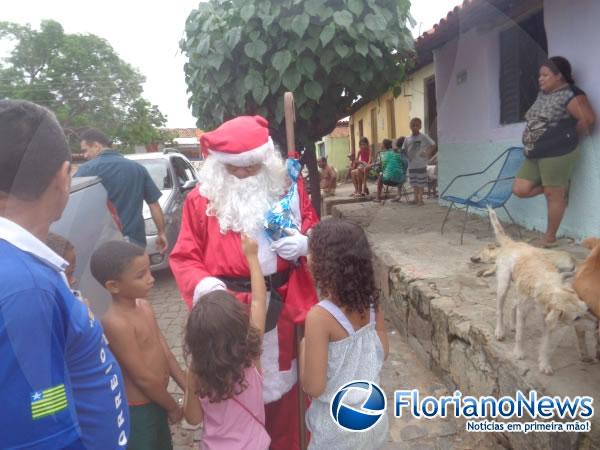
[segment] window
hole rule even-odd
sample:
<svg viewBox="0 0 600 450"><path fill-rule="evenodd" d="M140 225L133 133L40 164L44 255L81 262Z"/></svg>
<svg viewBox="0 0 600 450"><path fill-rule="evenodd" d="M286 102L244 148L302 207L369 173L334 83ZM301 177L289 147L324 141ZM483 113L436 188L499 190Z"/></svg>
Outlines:
<svg viewBox="0 0 600 450"><path fill-rule="evenodd" d="M526 112L536 99L538 91L538 74L540 65L547 57L547 39L543 19L543 10L500 33L500 101L501 105L500 120L502 124L509 124L523 121Z"/></svg>
<svg viewBox="0 0 600 450"><path fill-rule="evenodd" d="M189 180L194 178L192 174L193 173L186 163L182 158L176 157L172 157L173 168L175 173L175 177L179 186L183 186Z"/></svg>
<svg viewBox="0 0 600 450"><path fill-rule="evenodd" d="M395 139L396 135L395 111L394 104L394 98L392 98L387 100L387 113L389 128L389 133L390 133L388 137L390 139Z"/></svg>
<svg viewBox="0 0 600 450"><path fill-rule="evenodd" d="M186 174L188 175L188 179L193 180L197 180L197 173L195 169L191 164L190 162L184 160L184 161L186 168Z"/></svg>
<svg viewBox="0 0 600 450"><path fill-rule="evenodd" d="M364 135L363 120L361 119L358 124L359 130L359 139L363 137Z"/></svg>
<svg viewBox="0 0 600 450"><path fill-rule="evenodd" d="M355 154L356 150L355 143L355 131L354 124L351 124L350 127L351 148L351 153L354 154Z"/></svg>
<svg viewBox="0 0 600 450"><path fill-rule="evenodd" d="M168 164L166 160L161 158L155 159L139 159L135 161L145 167L153 181L160 190L172 189L173 185L170 173L168 168Z"/></svg>

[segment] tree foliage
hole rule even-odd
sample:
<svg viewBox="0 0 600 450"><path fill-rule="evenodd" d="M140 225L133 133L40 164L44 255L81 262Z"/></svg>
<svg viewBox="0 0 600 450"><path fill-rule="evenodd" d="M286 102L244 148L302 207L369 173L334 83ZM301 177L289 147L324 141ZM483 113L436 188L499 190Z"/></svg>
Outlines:
<svg viewBox="0 0 600 450"><path fill-rule="evenodd" d="M297 111L296 131L300 140L307 143L317 140L332 130L339 119L348 115L352 104L357 98L372 99L402 81L413 47L413 40L408 28L410 0L208 0L190 13L186 23L186 38L179 44L189 59L185 65L185 75L191 97L189 101L200 128L212 128L227 119L240 114L261 114L269 119L276 137L283 142L283 95L286 90L294 92Z"/></svg>
<svg viewBox="0 0 600 450"><path fill-rule="evenodd" d="M8 39L14 42L14 48L5 61L0 61L0 98L5 97L29 100L47 107L54 111L67 133L75 133L82 128L93 127L101 129L125 145L148 144L160 137L158 127L163 126L166 120L157 107L142 98L142 84L145 80L141 74L118 56L108 42L92 34L66 34L59 23L50 20L42 22L39 32L30 27L7 22L0 22L0 39Z"/></svg>

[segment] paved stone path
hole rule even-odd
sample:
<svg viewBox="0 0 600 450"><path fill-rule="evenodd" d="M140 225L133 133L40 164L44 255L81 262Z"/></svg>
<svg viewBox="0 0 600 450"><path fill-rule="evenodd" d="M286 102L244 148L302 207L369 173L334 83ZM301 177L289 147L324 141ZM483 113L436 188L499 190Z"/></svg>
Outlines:
<svg viewBox="0 0 600 450"><path fill-rule="evenodd" d="M391 415L389 441L384 449L441 450L499 450L503 448L489 434L467 433L464 429L464 422L458 419L419 420L411 417L394 418ZM393 415L393 389L419 389L422 395L445 395L449 393L442 381L422 365L412 350L389 324L390 354L383 369L381 384L388 397L388 414ZM156 274L156 283L150 299L160 327L170 347L183 367L182 343L183 329L187 314L187 310L179 294L174 280L169 271ZM190 450L198 446L194 441L194 432L175 425L173 432L175 450ZM168 390L179 399L182 395L181 391L172 380Z"/></svg>
<svg viewBox="0 0 600 450"><path fill-rule="evenodd" d="M170 348L176 357L181 367L185 369L183 354L183 334L187 313L187 308L179 293L174 278L168 270L154 274L156 279L154 288L149 299L153 307L158 324ZM189 450L198 448L198 444L194 444L194 431L183 429L182 424L172 427L174 450ZM183 392L172 379L167 390L177 399L183 399Z"/></svg>

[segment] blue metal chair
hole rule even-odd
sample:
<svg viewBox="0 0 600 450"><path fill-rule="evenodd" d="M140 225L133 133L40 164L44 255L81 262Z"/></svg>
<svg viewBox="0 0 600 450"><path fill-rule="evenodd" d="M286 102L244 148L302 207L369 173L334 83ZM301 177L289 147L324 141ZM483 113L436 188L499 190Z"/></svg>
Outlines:
<svg viewBox="0 0 600 450"><path fill-rule="evenodd" d="M494 209L502 207L512 222L516 225L516 223L507 209L505 205L512 194L512 184L518 170L525 158L522 147L512 147L506 150L495 159L482 171L466 174L456 176L448 185L440 195L440 199L450 202L449 206L441 227L441 233L443 234L445 224L448 218L450 212L455 205L463 205L455 207L458 209L465 208L465 214L462 227L460 242L462 246L463 242L463 237L470 207L478 209L485 209L489 206ZM446 195L447 191L457 179L475 176L482 175L500 160L503 160L500 170L496 178L483 184L477 190L467 197L461 197L453 195ZM484 196L485 188L489 188ZM518 228L519 236L522 235Z"/></svg>

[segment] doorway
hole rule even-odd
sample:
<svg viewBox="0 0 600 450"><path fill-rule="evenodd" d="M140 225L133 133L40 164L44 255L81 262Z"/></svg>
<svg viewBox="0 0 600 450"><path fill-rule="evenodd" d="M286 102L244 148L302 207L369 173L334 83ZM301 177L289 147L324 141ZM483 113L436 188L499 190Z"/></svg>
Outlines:
<svg viewBox="0 0 600 450"><path fill-rule="evenodd" d="M431 137L436 143L438 138L437 131L437 107L435 89L436 89L434 76L428 78L424 80L425 86L425 126L425 133Z"/></svg>

